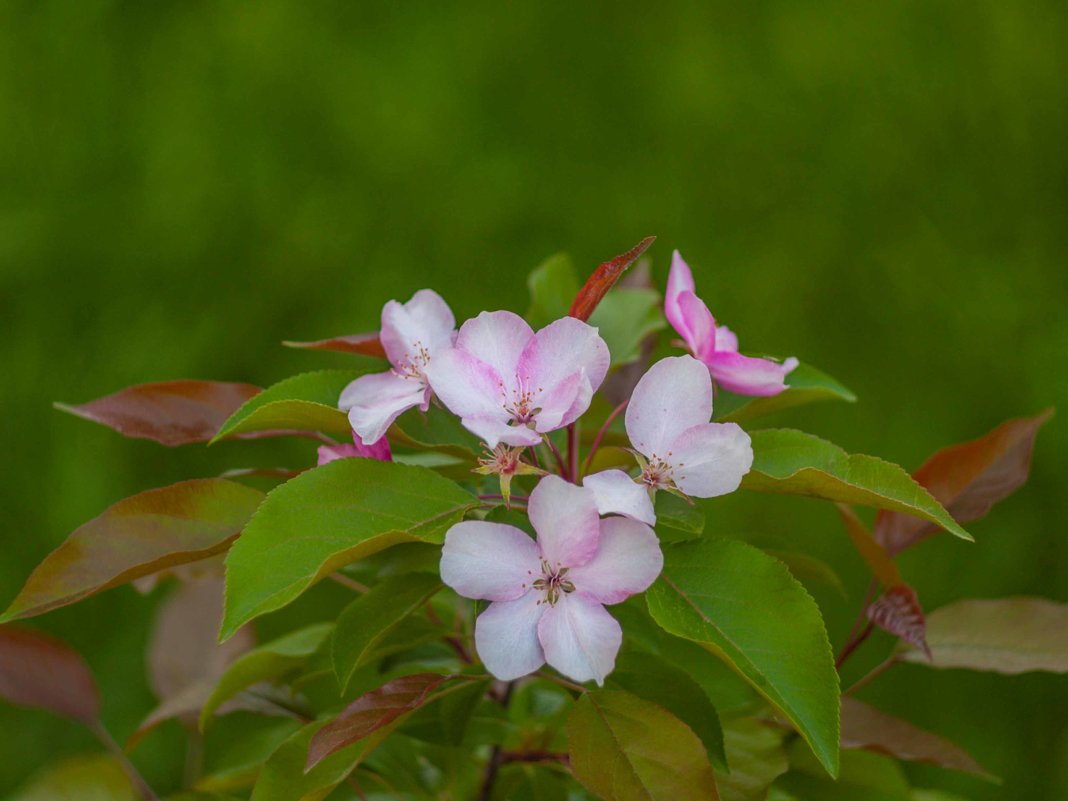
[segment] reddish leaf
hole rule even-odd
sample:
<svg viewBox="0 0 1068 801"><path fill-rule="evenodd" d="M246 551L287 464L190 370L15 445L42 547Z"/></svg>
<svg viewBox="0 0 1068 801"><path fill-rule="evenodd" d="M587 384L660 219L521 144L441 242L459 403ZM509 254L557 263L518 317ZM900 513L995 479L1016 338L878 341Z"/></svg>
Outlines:
<svg viewBox="0 0 1068 801"><path fill-rule="evenodd" d="M0 622L37 615L77 601L96 593L170 567L203 559L225 550L243 528L265 495L257 490L223 478L186 481L160 489L147 491L118 502L101 515L78 528L34 570L20 593L0 618Z"/></svg>
<svg viewBox="0 0 1068 801"><path fill-rule="evenodd" d="M42 708L66 716L90 726L95 724L99 715L100 700L94 679L84 659L75 651L56 639L35 631L9 626L0 626L0 697L18 705Z"/></svg>
<svg viewBox="0 0 1068 801"><path fill-rule="evenodd" d="M924 651L930 660L931 654L925 638L926 628L924 613L914 590L905 584L888 588L881 597L868 607L867 616L872 623Z"/></svg>
<svg viewBox="0 0 1068 801"><path fill-rule="evenodd" d="M249 384L190 380L179 380L133 386L99 399L78 406L56 403L56 408L107 426L128 437L148 439L170 446L209 441L234 411L250 398L260 392L260 388Z"/></svg>
<svg viewBox="0 0 1068 801"><path fill-rule="evenodd" d="M927 460L913 475L916 481L927 489L946 509L958 523L963 524L979 519L987 514L992 505L1011 494L1027 481L1036 436L1040 427L1052 417L1053 409L1048 409L1034 417L1009 420L979 439L941 449ZM893 555L940 531L937 526L907 515L882 510L875 521L874 536Z"/></svg>
<svg viewBox="0 0 1068 801"><path fill-rule="evenodd" d="M412 711L426 701L429 693L451 677L430 673L420 673L397 678L361 696L349 705L332 721L315 733L309 745L306 770L310 770L323 759L388 725L402 715Z"/></svg>
<svg viewBox="0 0 1068 801"><path fill-rule="evenodd" d="M340 336L316 341L286 341L282 343L286 346L293 348L308 349L347 353L382 358L387 358L384 349L380 341L378 331L361 334Z"/></svg>
<svg viewBox="0 0 1068 801"><path fill-rule="evenodd" d="M889 588L904 584L903 580L896 566L881 544L875 540L864 524L849 505L843 504L836 505L846 529L858 552L867 564L873 575L883 587Z"/></svg>
<svg viewBox="0 0 1068 801"><path fill-rule="evenodd" d="M629 266L635 262L653 243L657 237L647 237L625 253L601 264L594 272L579 292L572 304L569 315L584 321L588 320L602 299Z"/></svg>
<svg viewBox="0 0 1068 801"><path fill-rule="evenodd" d="M941 767L973 774L986 778L992 778L968 753L952 742L936 734L923 730L904 720L890 715L850 697L842 697L841 744L843 749L864 749L902 760L927 763Z"/></svg>

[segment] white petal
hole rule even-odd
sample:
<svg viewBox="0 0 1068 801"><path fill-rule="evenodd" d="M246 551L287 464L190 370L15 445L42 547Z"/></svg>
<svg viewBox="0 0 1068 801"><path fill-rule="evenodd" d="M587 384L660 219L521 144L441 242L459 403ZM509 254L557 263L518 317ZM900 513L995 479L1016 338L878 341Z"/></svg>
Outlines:
<svg viewBox="0 0 1068 801"><path fill-rule="evenodd" d="M456 346L493 368L503 381L510 394L515 387L515 377L521 353L535 335L529 325L519 316L509 311L481 312L477 317L464 321L457 337Z"/></svg>
<svg viewBox="0 0 1068 801"><path fill-rule="evenodd" d="M647 487L634 481L628 474L621 470L613 469L586 476L583 480L583 486L592 491L600 515L620 514L654 526L656 521L653 504Z"/></svg>
<svg viewBox="0 0 1068 801"><path fill-rule="evenodd" d="M440 564L441 580L464 597L497 601L515 600L527 592L532 584L541 574L539 550L536 544L527 534L512 526L481 521L464 521L451 527L446 536Z"/></svg>
<svg viewBox="0 0 1068 801"><path fill-rule="evenodd" d="M555 321L538 331L527 344L518 361L519 374L526 389L535 393L537 399L553 394L560 384L567 381L575 374L584 371L594 392L601 385L609 367L610 357L607 346L595 328L575 318L567 317Z"/></svg>
<svg viewBox="0 0 1068 801"><path fill-rule="evenodd" d="M708 423L692 427L679 436L671 448L672 477L675 484L682 492L695 497L708 498L727 494L737 489L744 475L750 470L753 460L753 454L750 436L735 423Z"/></svg>
<svg viewBox="0 0 1068 801"><path fill-rule="evenodd" d="M382 312L380 339L388 357L393 365L399 368L422 348L432 355L439 350L451 346L455 331L455 320L450 308L436 292L425 289L418 291L405 305L393 300L385 305Z"/></svg>
<svg viewBox="0 0 1068 801"><path fill-rule="evenodd" d="M510 417L503 404L504 395L501 378L493 368L460 348L451 348L440 353L434 357L427 369L429 385L449 410L461 417L485 417L499 419L505 423Z"/></svg>
<svg viewBox="0 0 1068 801"><path fill-rule="evenodd" d="M424 401L426 384L421 378L402 377L390 371L381 373L362 376L353 381L343 390L339 400L339 407L343 410L348 410L349 421L353 429L363 442L377 442L399 415L408 409L421 405Z"/></svg>
<svg viewBox="0 0 1068 801"><path fill-rule="evenodd" d="M541 479L531 494L528 506L528 516L537 534L542 556L551 566L576 567L588 561L596 551L600 530L600 521L594 497L592 492L565 481L558 476L550 475Z"/></svg>
<svg viewBox="0 0 1068 801"><path fill-rule="evenodd" d="M602 686L605 677L612 671L622 640L622 631L617 621L597 602L578 591L561 596L556 604L543 613L536 632L547 662L561 673L578 682L593 680Z"/></svg>
<svg viewBox="0 0 1068 801"><path fill-rule="evenodd" d="M656 535L647 525L627 518L614 517L603 520L598 550L592 559L584 565L569 571L566 578L572 581L577 591L603 604L616 604L648 588L660 573L663 566L663 558Z"/></svg>
<svg viewBox="0 0 1068 801"><path fill-rule="evenodd" d="M545 433L564 427L573 422L588 409L593 393L593 389L584 371L580 371L555 385L552 391L544 393L538 402L540 408L535 416L535 423L538 431Z"/></svg>
<svg viewBox="0 0 1068 801"><path fill-rule="evenodd" d="M548 606L542 602L543 593L529 592L517 600L493 602L477 619L475 629L475 643L478 654L488 671L501 681L510 681L534 672L544 664L545 658L537 633L538 624Z"/></svg>
<svg viewBox="0 0 1068 801"><path fill-rule="evenodd" d="M712 412L712 383L707 366L689 356L663 358L648 370L635 387L626 411L625 424L628 436L636 449L647 456L656 455L663 459L677 437L685 430L695 425L708 422Z"/></svg>
<svg viewBox="0 0 1068 801"><path fill-rule="evenodd" d="M489 448L493 448L501 442L514 446L534 446L540 444L542 440L541 436L535 431L525 426L508 425L507 418L497 417L463 417L460 422L470 431L482 439Z"/></svg>

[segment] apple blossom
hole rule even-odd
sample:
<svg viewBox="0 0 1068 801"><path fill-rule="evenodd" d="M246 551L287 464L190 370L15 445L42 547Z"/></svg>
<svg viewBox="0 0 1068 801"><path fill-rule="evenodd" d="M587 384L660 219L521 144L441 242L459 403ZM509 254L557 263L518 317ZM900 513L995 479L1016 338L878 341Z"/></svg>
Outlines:
<svg viewBox="0 0 1068 801"><path fill-rule="evenodd" d="M663 358L649 369L635 387L626 411L625 426L632 445L643 458L641 480L651 488L675 490L694 497L713 497L733 492L752 465L753 454L749 435L735 423L710 423L713 405L712 382L708 370L692 356Z"/></svg>
<svg viewBox="0 0 1068 801"><path fill-rule="evenodd" d="M658 576L664 562L655 533L645 524L623 517L600 518L592 492L549 475L541 480L529 497L528 516L538 536L536 541L516 527L484 521L465 521L452 526L446 536L440 566L442 580L462 596L492 602L476 621L475 640L477 652L488 670L499 679L508 681L530 673L547 663L575 681L595 680L600 685L613 667L623 637L619 623L603 608L645 590Z"/></svg>
<svg viewBox="0 0 1068 801"><path fill-rule="evenodd" d="M486 441L491 449L501 442L515 446L533 446L541 442L541 435L573 423L588 407L594 391L602 384L610 362L609 350L594 328L570 316L557 320L535 333L521 317L509 311L484 312L461 325L454 347L443 351L426 370L434 392L451 411L459 416L465 427Z"/></svg>
<svg viewBox="0 0 1068 801"><path fill-rule="evenodd" d="M377 442L397 417L406 410L418 406L424 411L428 409L432 392L425 373L437 354L451 346L455 336L455 319L448 305L436 292L426 289L417 291L406 304L391 299L382 309L380 339L393 370L359 377L341 392L339 407L347 412L353 429L363 443Z"/></svg>
<svg viewBox="0 0 1068 801"><path fill-rule="evenodd" d="M317 467L341 458L360 457L377 459L381 461L392 461L392 453L388 440L384 437L368 445L363 443L354 430L353 435L353 443L342 443L334 445L323 445L318 448L318 454Z"/></svg>
<svg viewBox="0 0 1068 801"><path fill-rule="evenodd" d="M600 515L619 514L650 525L655 525L656 519L650 488L646 483L637 481L622 470L613 469L586 476L583 480L583 486L592 492Z"/></svg>
<svg viewBox="0 0 1068 801"><path fill-rule="evenodd" d="M665 297L665 316L682 338L692 354L706 365L716 383L729 391L744 395L759 396L776 395L786 389L785 376L797 367L798 359L791 357L781 363L768 359L744 356L739 353L737 336L726 326L717 326L707 306L695 293L695 285L691 270L676 249L673 256Z"/></svg>

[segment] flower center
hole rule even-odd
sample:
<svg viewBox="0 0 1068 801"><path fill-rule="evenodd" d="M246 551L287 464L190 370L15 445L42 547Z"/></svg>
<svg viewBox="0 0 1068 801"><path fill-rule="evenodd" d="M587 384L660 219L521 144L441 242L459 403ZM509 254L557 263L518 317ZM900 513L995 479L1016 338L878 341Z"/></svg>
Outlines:
<svg viewBox="0 0 1068 801"><path fill-rule="evenodd" d="M528 389L523 378L516 374L514 388L509 392L502 381L498 386L504 399L503 407L511 417L513 422L519 425L526 425L531 423L540 409L535 406L536 400L543 390L539 387L536 391L532 389Z"/></svg>
<svg viewBox="0 0 1068 801"><path fill-rule="evenodd" d="M641 480L652 488L670 486L673 482L673 467L663 459L654 453L649 459L642 471Z"/></svg>
<svg viewBox="0 0 1068 801"><path fill-rule="evenodd" d="M547 561L541 560L542 575L532 583L532 587L537 591L545 593L545 599L537 603L547 603L553 607L563 594L568 594L575 591L575 585L566 578L569 568L558 566L554 569Z"/></svg>
<svg viewBox="0 0 1068 801"><path fill-rule="evenodd" d="M396 367L395 372L402 377L406 378L425 379L425 370L431 359L429 351L421 342L416 340L406 354L406 358Z"/></svg>

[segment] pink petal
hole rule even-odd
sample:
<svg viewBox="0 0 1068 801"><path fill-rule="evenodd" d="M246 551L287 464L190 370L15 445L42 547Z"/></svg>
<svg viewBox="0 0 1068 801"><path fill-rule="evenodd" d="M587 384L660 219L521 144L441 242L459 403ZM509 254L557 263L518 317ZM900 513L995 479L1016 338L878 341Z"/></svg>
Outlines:
<svg viewBox="0 0 1068 801"><path fill-rule="evenodd" d="M708 369L700 362L689 356L663 358L651 367L636 385L626 411L625 424L628 436L636 449L648 457L655 455L664 458L678 436L687 429L695 425L708 422L712 412L712 385Z"/></svg>
<svg viewBox="0 0 1068 801"><path fill-rule="evenodd" d="M475 634L475 643L478 654L488 671L501 681L510 681L533 672L542 666L546 660L537 634L539 622L548 606L540 602L544 594L537 592L529 592L515 600L494 602L476 619Z"/></svg>
<svg viewBox="0 0 1068 801"><path fill-rule="evenodd" d="M735 352L716 352L707 362L712 373L713 379L726 390L744 395L759 396L774 396L785 390L784 377L797 366L798 362L793 358L788 359L781 364L771 360L744 356Z"/></svg>
<svg viewBox="0 0 1068 801"><path fill-rule="evenodd" d="M390 371L381 373L362 376L353 381L343 390L339 400L339 407L343 410L348 410L349 421L355 433L365 442L376 442L384 436L387 429L401 413L424 402L426 384L422 379L402 377Z"/></svg>
<svg viewBox="0 0 1068 801"><path fill-rule="evenodd" d="M690 292L684 292L679 295L677 302L686 323L686 331L681 333L693 355L704 361L715 352L715 334L716 328L714 318L704 302L694 294Z"/></svg>
<svg viewBox="0 0 1068 801"><path fill-rule="evenodd" d="M537 403L539 408L534 420L538 432L546 433L569 425L588 409L593 393L593 389L584 371L580 371L559 382L551 391L544 394Z"/></svg>
<svg viewBox="0 0 1068 801"><path fill-rule="evenodd" d="M463 418L484 417L498 420L505 424L511 417L503 405L504 399L501 377L493 367L460 348L451 348L436 355L427 369L428 382L440 400L455 414Z"/></svg>
<svg viewBox="0 0 1068 801"><path fill-rule="evenodd" d="M658 576L663 566L663 558L656 535L650 527L638 521L620 517L612 517L602 521L601 536L597 553L583 566L570 570L567 575L578 591L603 604L616 604L648 588Z"/></svg>
<svg viewBox="0 0 1068 801"><path fill-rule="evenodd" d="M715 326L715 350L721 352L737 352L738 348L738 340L736 335L726 326Z"/></svg>
<svg viewBox="0 0 1068 801"><path fill-rule="evenodd" d="M540 553L536 543L523 532L512 526L481 521L465 521L452 526L447 533L440 563L441 580L465 598L510 601L526 594L534 580L541 575Z"/></svg>
<svg viewBox="0 0 1068 801"><path fill-rule="evenodd" d="M556 604L544 612L536 629L547 662L559 672L578 682L593 680L602 686L605 677L612 671L622 640L622 632L618 623L601 604L577 591L561 596Z"/></svg>
<svg viewBox="0 0 1068 801"><path fill-rule="evenodd" d="M681 256L678 250L674 250L665 295L665 315L669 322L684 339L688 336L689 327L678 304L678 296L683 292L695 293L695 286L691 270Z"/></svg>
<svg viewBox="0 0 1068 801"><path fill-rule="evenodd" d="M576 567L588 561L596 551L600 530L600 522L593 493L568 482L557 476L550 475L541 479L531 494L528 506L528 517L536 532L543 559L553 566Z"/></svg>
<svg viewBox="0 0 1068 801"><path fill-rule="evenodd" d="M741 427L734 423L707 423L693 427L679 435L671 449L672 478L675 484L682 492L695 497L708 498L727 494L737 489L744 475L750 470L753 460L753 454L750 437Z"/></svg>
<svg viewBox="0 0 1068 801"><path fill-rule="evenodd" d="M537 399L552 395L559 385L572 379L574 375L584 371L594 392L603 382L610 363L610 356L607 346L594 327L572 317L566 317L554 321L537 332L532 340L528 342L519 359L519 373L525 389L534 392Z"/></svg>
<svg viewBox="0 0 1068 801"><path fill-rule="evenodd" d="M628 474L621 470L613 469L586 476L582 484L592 492L600 515L620 514L653 526L656 521L654 507L647 487L634 481ZM604 530L602 522L602 538Z"/></svg>
<svg viewBox="0 0 1068 801"><path fill-rule="evenodd" d="M491 449L501 442L514 446L535 446L542 442L541 435L527 426L509 425L506 418L496 417L465 417L460 420L466 428L477 436Z"/></svg>
<svg viewBox="0 0 1068 801"><path fill-rule="evenodd" d="M452 343L455 331L455 320L450 308L437 292L427 289L419 290L405 305L391 299L382 310L380 339L389 360L396 367L401 368L421 346L431 355L443 348L449 347Z"/></svg>
<svg viewBox="0 0 1068 801"><path fill-rule="evenodd" d="M323 445L318 448L318 462L319 466L338 459L357 457L371 458L383 461L392 461L392 456L388 439L384 437L369 445L364 445L355 432L353 434L355 442L353 444Z"/></svg>
<svg viewBox="0 0 1068 801"><path fill-rule="evenodd" d="M461 327L456 342L456 347L470 354L493 369L504 383L510 394L515 387L515 377L521 353L535 335L527 322L517 315L509 311L481 312L476 318L467 320Z"/></svg>

